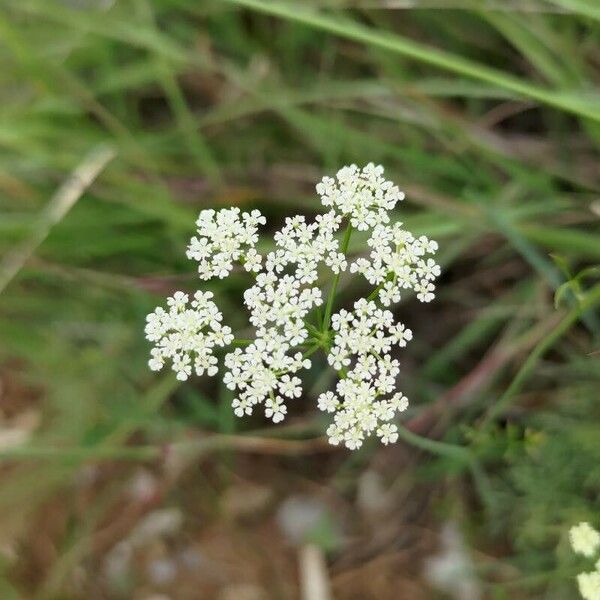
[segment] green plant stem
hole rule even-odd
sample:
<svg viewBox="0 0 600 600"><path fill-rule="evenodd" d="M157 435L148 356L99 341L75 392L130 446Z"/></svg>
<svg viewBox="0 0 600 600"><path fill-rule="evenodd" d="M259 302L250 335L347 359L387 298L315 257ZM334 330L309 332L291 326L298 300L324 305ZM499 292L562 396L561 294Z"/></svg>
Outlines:
<svg viewBox="0 0 600 600"><path fill-rule="evenodd" d="M315 344L315 345L311 347L304 353L302 358L304 359L308 358L317 351L323 347L319 344Z"/></svg>
<svg viewBox="0 0 600 600"><path fill-rule="evenodd" d="M469 450L464 447L434 440L417 435L404 427L398 424L398 434L401 439L411 445L431 453L456 459L465 463L471 463L473 459Z"/></svg>
<svg viewBox="0 0 600 600"><path fill-rule="evenodd" d="M377 296L379 292L383 287L385 283L385 280L384 282L375 287L372 292L371 292L367 298L368 301L374 300Z"/></svg>
<svg viewBox="0 0 600 600"><path fill-rule="evenodd" d="M326 333L329 329L334 301L341 274L338 272L334 277L328 298L325 311L322 328L323 333ZM346 228L341 246L341 252L346 254L353 229L351 223L349 222Z"/></svg>
<svg viewBox="0 0 600 600"><path fill-rule="evenodd" d="M305 326L309 332L313 337L313 338L317 343L319 342L322 335L322 334L321 330L314 325L310 323L305 321Z"/></svg>
<svg viewBox="0 0 600 600"><path fill-rule="evenodd" d="M600 303L600 284L588 292L579 304L570 311L558 324L551 333L538 343L521 367L509 386L497 402L489 410L483 421L484 426L488 425L508 408L514 400L514 396L521 388L525 381L532 372L539 359L568 331L574 323L578 320L589 310Z"/></svg>
<svg viewBox="0 0 600 600"><path fill-rule="evenodd" d="M481 496L484 500L487 506L495 507L496 501L489 482L484 471L474 454L466 447L439 441L417 435L399 424L397 424L398 435L402 440L411 445L434 454L457 460L465 465L470 471L478 491Z"/></svg>
<svg viewBox="0 0 600 600"><path fill-rule="evenodd" d="M256 340L248 339L234 339L231 345L246 346L254 342Z"/></svg>

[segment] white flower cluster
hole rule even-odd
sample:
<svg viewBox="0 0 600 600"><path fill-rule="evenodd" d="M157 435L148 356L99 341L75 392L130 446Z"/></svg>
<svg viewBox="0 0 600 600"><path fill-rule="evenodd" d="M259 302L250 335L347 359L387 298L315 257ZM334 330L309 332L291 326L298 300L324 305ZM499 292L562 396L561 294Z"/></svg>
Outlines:
<svg viewBox="0 0 600 600"><path fill-rule="evenodd" d="M408 401L400 392L394 392L396 377L400 370L399 361L391 358L390 353L394 344L403 348L412 337L412 332L399 323L395 323L391 312L377 307L375 302L362 299L354 303L354 310L350 312L343 310L333 316L332 325L335 335L334 342L328 355L328 363L342 375L336 386L337 395L332 392L326 392L319 397L318 404L321 410L335 413L334 420L327 431L330 443L336 445L343 441L348 448L355 449L361 446L364 439L374 431L384 444L393 443L398 439L397 426L389 423L397 413L407 409Z"/></svg>
<svg viewBox="0 0 600 600"><path fill-rule="evenodd" d="M318 279L318 267L323 261L335 274L346 270L347 264L344 253L339 252L339 243L335 236L342 221L342 216L330 211L324 214L318 215L314 223L307 224L305 217L300 215L286 219L284 227L273 235L277 249L268 255L266 261L266 268L267 272L281 273L291 266L294 270L293 276L301 283L312 283Z"/></svg>
<svg viewBox="0 0 600 600"><path fill-rule="evenodd" d="M572 527L569 532L570 543L575 552L589 558L593 558L600 550L600 533L596 530L587 522L582 522L577 525ZM580 593L584 600L600 600L600 555L596 562L594 571L581 573L577 576L577 580Z"/></svg>
<svg viewBox="0 0 600 600"><path fill-rule="evenodd" d="M208 280L214 277L225 278L233 268L233 262L242 259L246 270L255 272L260 271L261 257L253 247L258 240L257 230L258 224L265 224L266 220L257 209L249 213L240 213L240 209L235 207L230 209L223 209L218 212L212 209L202 210L196 222L198 236L191 239L186 254L188 258L199 262L198 272L201 279Z"/></svg>
<svg viewBox="0 0 600 600"><path fill-rule="evenodd" d="M371 250L369 259L361 257L350 265L350 271L362 274L371 284L379 287L379 298L384 307L401 300L401 289L413 289L417 294L417 298L423 302L430 302L434 297L434 281L440 274L440 268L432 258L425 258L437 251L438 244L424 236L416 238L409 232L403 229L400 221L390 226L377 224L367 242Z"/></svg>
<svg viewBox="0 0 600 600"><path fill-rule="evenodd" d="M318 193L324 206L331 207L336 211L349 218L352 226L361 231L365 231L379 224L389 223L389 211L394 208L397 202L404 199L404 194L391 181L386 181L383 177L384 170L382 166L370 163L360 170L355 164L344 167L337 172L336 178L324 177L316 187Z"/></svg>
<svg viewBox="0 0 600 600"><path fill-rule="evenodd" d="M289 376L304 368L310 368L311 362L295 349L309 338L304 319L313 308L322 304L321 290L317 287L309 287L317 280L319 263L326 263L335 273L346 268L345 256L339 252L338 240L334 237L342 218L330 212L319 216L313 224L307 224L303 215L286 219L284 227L274 235L276 249L266 256L264 271L257 275L255 284L244 293L244 301L250 312L250 322L256 327L257 339L243 350L239 348L225 357L225 365L229 370L223 380L229 388L239 392L233 403L235 415L251 414L255 405L264 403L266 416L276 422L282 421L287 411L284 399L299 397L302 392L299 378Z"/></svg>
<svg viewBox="0 0 600 600"><path fill-rule="evenodd" d="M209 376L217 373L217 360L212 353L213 346L226 346L234 340L230 328L221 324L222 316L215 303L211 300L213 293L197 291L188 307L189 296L180 290L167 300L169 312L159 307L147 316L145 331L148 340L157 344L151 351L150 370L161 370L167 358L172 361L172 368L177 374L177 380L185 381L191 374L193 367L197 375L203 375L205 371Z"/></svg>
<svg viewBox="0 0 600 600"><path fill-rule="evenodd" d="M197 261L200 279L224 278L231 272L236 261L255 277L254 284L244 292L244 301L257 334L254 340L236 342L242 346L226 354L224 384L237 393L232 405L237 416L252 414L254 407L262 403L267 417L279 423L287 413L286 401L302 396L301 380L295 374L312 366L308 357L320 347L340 377L335 389L319 395L318 408L334 415L327 433L332 444L344 443L349 449L359 448L367 436L374 434L386 445L398 439L398 428L390 421L409 404L406 398L395 389L400 362L392 356L393 347L403 347L412 337L411 331L395 321L391 312L380 307L400 301L400 289L414 289L422 302L433 299L433 281L441 271L431 257L438 245L424 237L415 238L398 223L390 224L390 211L404 196L392 182L383 179L383 167L369 164L360 170L355 164L341 169L334 178L326 177L316 186L323 205L330 209L310 222L302 215L287 218L283 227L274 234L275 248L263 258L256 251L258 225L266 223L259 211L242 212L237 208L201 211L196 223L197 233L188 246L187 257ZM178 291L169 301L169 313L159 307L147 317L146 337L157 345L151 351L150 369L159 370L169 358L179 379L184 380L192 373L214 375L218 367L212 349L234 341L229 328L220 324L223 318L208 293L197 292L188 308L188 296ZM370 258L359 258L350 264L350 271L362 274L375 288L368 298L357 300L352 311L343 310L331 315L339 275L348 269L347 247L353 229L369 231ZM331 283L324 315L315 321L316 308L324 304L321 289L323 284ZM346 221L344 240L340 245L338 232Z"/></svg>

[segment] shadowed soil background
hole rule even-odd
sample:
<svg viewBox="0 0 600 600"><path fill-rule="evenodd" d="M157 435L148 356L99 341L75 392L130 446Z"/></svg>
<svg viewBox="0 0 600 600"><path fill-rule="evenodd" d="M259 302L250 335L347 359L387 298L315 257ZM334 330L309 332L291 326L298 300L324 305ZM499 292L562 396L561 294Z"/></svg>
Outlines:
<svg viewBox="0 0 600 600"><path fill-rule="evenodd" d="M600 267L600 7L593 0L347 0L286 3L263 0L0 0L0 598L115 600L426 600L577 599L575 577L584 567L568 546L567 529L583 519L600 525ZM408 197L395 212L412 232L438 240L442 270L435 302L423 305L406 296L395 312L416 337L398 356L402 363L399 387L411 401L397 445L369 443L355 453L329 446L323 435L328 419L316 410L316 394L334 381L321 358L305 376L305 395L290 405L287 421L274 427L260 414L241 420L232 415L232 394L217 377L177 382L172 372L150 373L144 316L174 291L200 288L194 264L184 258L198 212L207 207L260 208L273 232L288 215L321 211L313 185L344 164L379 162ZM251 335L240 296L249 279L242 273L201 287L214 291L229 326ZM353 302L362 289L346 274L340 281L340 306ZM364 238L354 237L349 253L364 252Z"/></svg>

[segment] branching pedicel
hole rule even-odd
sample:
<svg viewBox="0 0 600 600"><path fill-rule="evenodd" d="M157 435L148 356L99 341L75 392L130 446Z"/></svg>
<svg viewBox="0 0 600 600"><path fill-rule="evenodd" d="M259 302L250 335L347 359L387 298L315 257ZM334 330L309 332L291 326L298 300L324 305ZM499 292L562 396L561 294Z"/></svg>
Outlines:
<svg viewBox="0 0 600 600"><path fill-rule="evenodd" d="M385 308L400 301L403 290L413 289L421 302L428 302L434 298L434 281L441 271L432 258L438 244L424 236L416 238L398 222L390 224L390 211L405 197L398 187L383 178L383 167L369 164L360 170L355 164L341 169L334 178L325 177L316 187L323 205L330 209L310 223L301 215L286 219L284 227L274 234L275 249L262 258L255 249L258 226L267 222L258 210L246 214L237 208L202 211L197 221L197 236L193 237L187 251L188 258L197 261L201 280L227 277L237 261L254 275L254 284L244 292L244 301L250 312L250 322L256 329L256 340L238 340L236 349L226 355L224 383L238 394L232 404L236 416L251 415L256 405L263 404L266 416L276 422L283 420L287 411L286 400L300 397L302 390L298 372L311 367L310 355L321 349L339 376L335 390L319 395L318 408L334 415L326 434L334 446L342 442L350 449L359 448L367 436L375 433L385 445L398 439L397 427L391 422L397 413L405 410L409 402L395 387L400 364L390 356L393 346L404 347L413 334ZM222 325L222 316L209 293L196 292L189 308L187 295L181 292L168 299L169 313L159 307L147 317L146 335L155 345L149 367L159 371L168 359L179 380L186 380L191 373L215 375L217 362L211 350L234 342L230 328ZM355 302L352 311L332 312L341 271L361 274L374 288L370 295ZM370 232L368 254L349 263L348 248L353 230ZM334 273L326 301L316 285L320 269ZM345 224L341 242L336 235Z"/></svg>

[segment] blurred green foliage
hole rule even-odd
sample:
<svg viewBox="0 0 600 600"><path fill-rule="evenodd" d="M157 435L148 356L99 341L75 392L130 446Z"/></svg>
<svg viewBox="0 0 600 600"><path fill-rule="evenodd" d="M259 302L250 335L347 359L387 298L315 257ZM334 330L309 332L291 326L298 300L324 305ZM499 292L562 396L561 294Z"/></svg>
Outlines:
<svg viewBox="0 0 600 600"><path fill-rule="evenodd" d="M39 395L42 424L18 462L10 449L0 451L12 465L0 490L3 521L28 519L44 500L68 486L81 463L91 460L127 458L132 436L150 446L181 440L193 429L227 433L264 426L260 419L244 424L231 417L230 394L217 381L178 385L168 373L158 379L145 368L148 349L142 334L145 314L174 289L195 289L195 272L183 253L197 213L202 207L235 204L261 207L275 227L289 211L318 212L313 184L345 163L380 162L408 196L400 212L409 229L439 240L444 271L437 303L424 308L403 302L399 312L417 336L404 355L404 387L418 415L450 390L459 399L440 415L446 442L466 446L477 461L486 490L467 519L479 548L503 547L498 555L520 574L506 578L502 569L482 570L488 597L504 597L515 589L526 598L575 598L571 578L577 571L565 545L566 528L579 519L600 519L600 434L597 302L568 322L560 336L550 337L560 319L596 290L600 254L598 146L600 142L600 24L593 3L563 1L415 3L412 9L387 10L367 2L288 5L264 0L212 1L176 0L2 0L0 22L0 272L42 224L50 234L0 295L0 357L7 370ZM45 223L44 208L53 194L91 152L106 144L116 154L61 222ZM60 550L54 569L40 584L39 597L59 596L65 573L88 551L74 543L76 531ZM243 279L211 283L232 326L246 326L238 299ZM448 475L472 480L460 461L442 455L427 465L431 486ZM370 447L344 464L336 476L346 481L378 450ZM513 392L508 386L536 346L541 351ZM315 417L309 397L293 416ZM506 399L501 413L486 421L498 399ZM344 297L353 295L346 280Z"/></svg>

